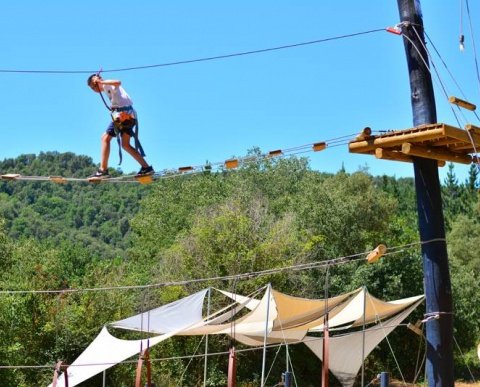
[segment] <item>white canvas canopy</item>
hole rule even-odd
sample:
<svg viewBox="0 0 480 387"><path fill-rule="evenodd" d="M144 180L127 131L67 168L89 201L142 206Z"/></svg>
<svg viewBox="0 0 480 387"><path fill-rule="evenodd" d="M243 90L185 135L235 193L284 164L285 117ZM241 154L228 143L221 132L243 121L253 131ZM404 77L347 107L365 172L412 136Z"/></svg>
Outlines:
<svg viewBox="0 0 480 387"><path fill-rule="evenodd" d="M140 353L144 348L151 347L169 338L187 328L203 323L202 310L205 296L208 288L182 299L144 313L113 323L113 326L131 330L138 330L150 328L152 332L165 333L146 340L124 340L113 337L105 326L94 340L85 350L67 369L69 386L74 386L135 355ZM61 376L56 386L65 387L65 381Z"/></svg>
<svg viewBox="0 0 480 387"><path fill-rule="evenodd" d="M421 301L423 296L388 302L377 299L361 288L351 292L327 299L308 299L290 296L274 290L268 284L261 299L243 296L223 291L219 291L235 302L203 318L202 311L208 288L180 300L110 324L113 327L153 333L158 335L147 340L123 340L113 337L104 327L93 343L68 367L69 386L74 386L112 366L137 354L148 345L151 347L175 335L201 335L224 334L234 336L235 340L250 346L261 346L267 343L291 343L304 341L316 355L322 339L306 337L307 332L322 331L325 312L329 311L329 327L353 327L367 323L379 323L381 320L396 315L384 324L385 330L370 328L368 335L373 338L368 340L369 346L362 351L366 356L376 345L371 344L384 338L388 329L393 330ZM330 369L338 377L348 383L358 372L357 363L363 361L357 350L353 351L351 347L358 344L358 332L343 336L332 337L330 343ZM243 316L235 319L236 312L244 308L250 310ZM345 359L349 356L354 356L356 360L348 361L351 367L345 370ZM63 378L60 378L59 386L63 387ZM341 352L346 350L347 357Z"/></svg>
<svg viewBox="0 0 480 387"><path fill-rule="evenodd" d="M141 352L142 350L157 344L173 335L163 335L151 338L148 340L124 340L113 337L108 331L105 326L94 340L76 360L67 368L68 376L68 386L75 386L84 381L125 360ZM65 381L62 373L62 375L57 383L57 387L65 387Z"/></svg>
<svg viewBox="0 0 480 387"><path fill-rule="evenodd" d="M156 334L162 334L180 330L185 327L190 326L202 319L202 315L204 299L209 289L203 289L203 290L171 303L165 305L110 324L110 326L129 330L144 331Z"/></svg>

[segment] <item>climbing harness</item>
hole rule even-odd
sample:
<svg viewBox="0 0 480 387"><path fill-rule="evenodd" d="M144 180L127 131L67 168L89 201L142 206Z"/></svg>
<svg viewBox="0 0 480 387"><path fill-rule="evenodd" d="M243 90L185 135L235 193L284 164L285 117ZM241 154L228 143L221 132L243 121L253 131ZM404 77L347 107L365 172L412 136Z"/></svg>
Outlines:
<svg viewBox="0 0 480 387"><path fill-rule="evenodd" d="M138 120L136 112L132 106L118 107L112 107L108 105L101 91L99 93L104 105L110 112L111 118L113 123L119 149L119 166L122 161L122 145L121 132L124 130L132 129L133 133L134 143L134 147L137 152L143 157L145 157L145 153L141 144L138 137L139 129Z"/></svg>

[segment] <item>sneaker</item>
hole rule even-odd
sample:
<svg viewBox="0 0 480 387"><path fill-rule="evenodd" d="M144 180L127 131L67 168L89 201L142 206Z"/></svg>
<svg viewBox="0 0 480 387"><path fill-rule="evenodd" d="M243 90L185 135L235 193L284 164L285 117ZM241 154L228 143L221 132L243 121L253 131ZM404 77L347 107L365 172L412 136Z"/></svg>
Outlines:
<svg viewBox="0 0 480 387"><path fill-rule="evenodd" d="M154 174L154 170L152 166L147 166L149 167L142 167L138 173L137 172L137 176L145 176L152 175Z"/></svg>
<svg viewBox="0 0 480 387"><path fill-rule="evenodd" d="M89 176L89 178L109 178L110 176L108 172L108 170L103 171L105 170L98 169L95 173Z"/></svg>

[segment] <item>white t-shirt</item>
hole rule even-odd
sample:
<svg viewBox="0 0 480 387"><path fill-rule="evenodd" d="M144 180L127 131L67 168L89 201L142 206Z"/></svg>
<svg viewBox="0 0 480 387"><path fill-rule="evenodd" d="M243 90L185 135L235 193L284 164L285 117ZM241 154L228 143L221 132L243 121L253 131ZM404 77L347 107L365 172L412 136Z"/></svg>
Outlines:
<svg viewBox="0 0 480 387"><path fill-rule="evenodd" d="M103 89L106 93L111 103L111 107L113 108L131 106L133 103L131 99L122 86L103 85Z"/></svg>

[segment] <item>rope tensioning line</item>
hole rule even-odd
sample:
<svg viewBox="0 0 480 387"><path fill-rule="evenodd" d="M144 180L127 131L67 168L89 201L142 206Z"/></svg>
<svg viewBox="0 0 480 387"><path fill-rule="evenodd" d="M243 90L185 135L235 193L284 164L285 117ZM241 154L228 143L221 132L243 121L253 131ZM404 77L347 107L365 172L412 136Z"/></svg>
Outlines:
<svg viewBox="0 0 480 387"><path fill-rule="evenodd" d="M260 49L227 54L201 58L191 59L148 65L112 69L102 70L103 73L123 72L128 71L139 70L171 66L210 61L250 55L288 49L317 44L359 36L378 32L385 31L385 27L384 28L376 29L341 35L332 37L297 43L273 47ZM44 74L89 74L98 72L98 69L94 70L26 70L4 69L0 69L0 73L21 73Z"/></svg>
<svg viewBox="0 0 480 387"><path fill-rule="evenodd" d="M153 362L180 360L194 358L204 358L205 356L210 357L224 355L228 355L230 352L211 352L206 354L199 354L183 356L168 357L162 358L149 358ZM104 365L105 366L109 365L132 364L137 364L138 360L125 360L120 362L87 363L70 365L68 364L64 364L65 367L87 367ZM51 365L16 365L18 366L10 365L0 365L0 369L48 369L55 367ZM236 349L235 353L236 352L249 352L261 349L264 347L255 347L251 348ZM268 344L266 348L276 348L285 344L281 343L279 344ZM302 343L302 341L295 341L295 342L288 343L293 345ZM319 339L313 338L317 341Z"/></svg>
<svg viewBox="0 0 480 387"><path fill-rule="evenodd" d="M53 289L39 290L0 290L0 295L49 294L61 294L103 291L134 290L186 285L205 282L218 281L243 280L279 273L286 271L295 271L315 269L355 262L361 260L365 260L365 256L372 251L370 250L364 252L330 259L317 262L313 262L253 272L243 273L231 275L185 280L142 285L135 285L108 287L88 288ZM414 242L389 248L390 252L383 254L383 256L395 255L413 247L430 243L445 242L445 238L437 238L425 241Z"/></svg>
<svg viewBox="0 0 480 387"><path fill-rule="evenodd" d="M318 152L330 147L347 144L355 135L350 134L343 136L334 138L324 141L306 144L289 148L273 150L259 155L250 155L242 157L228 159L224 161L220 161L199 165L185 166L174 169L165 169L154 174L152 178L156 180L159 179L168 178L197 173L221 171L232 169L273 158L291 156L311 152ZM71 182L108 183L138 183L135 173L106 179L76 178L59 176L24 176L20 174L11 173L0 176L2 180L19 181L33 181L63 183Z"/></svg>

